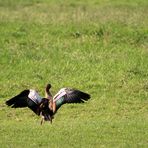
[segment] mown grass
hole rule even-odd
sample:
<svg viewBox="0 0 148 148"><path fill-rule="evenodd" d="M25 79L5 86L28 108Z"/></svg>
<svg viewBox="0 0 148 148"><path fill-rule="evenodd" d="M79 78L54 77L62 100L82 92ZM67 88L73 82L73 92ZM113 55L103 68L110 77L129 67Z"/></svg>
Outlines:
<svg viewBox="0 0 148 148"><path fill-rule="evenodd" d="M99 0L69 0L62 1L56 0L12 0L0 1L0 79L0 118L0 141L1 147L99 147L148 147L148 141L148 66L148 21L147 17L148 9L148 2L145 0L129 0L115 1L107 0L103 1ZM44 87L49 82L53 85L52 92L54 94L62 87L74 87L85 91L91 94L92 98L88 103L81 105L66 105L61 108L55 118L52 125L47 123L40 127L40 118L35 116L29 109L12 109L5 106L5 101L9 98L15 95L24 89L29 88L33 88L38 89L41 95L44 96Z"/></svg>

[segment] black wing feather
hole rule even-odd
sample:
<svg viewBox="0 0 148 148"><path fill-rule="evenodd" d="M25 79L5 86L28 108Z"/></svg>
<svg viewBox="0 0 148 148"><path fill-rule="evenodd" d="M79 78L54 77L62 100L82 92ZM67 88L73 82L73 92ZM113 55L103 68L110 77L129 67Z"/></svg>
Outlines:
<svg viewBox="0 0 148 148"><path fill-rule="evenodd" d="M83 102L88 101L89 98L90 100L90 95L86 93L79 90L73 89L66 89L66 95L64 99L64 103L85 103Z"/></svg>
<svg viewBox="0 0 148 148"><path fill-rule="evenodd" d="M53 112L48 108L49 102L49 100L44 98L42 100L39 104L37 104L28 97L28 96L30 92L30 90L25 90L21 92L21 93L5 102L6 104L7 105L12 107L13 108L20 108L27 107L31 109L35 114L40 115L41 112L42 116L44 116L44 120L46 121L48 120L52 120L51 117L53 114Z"/></svg>
<svg viewBox="0 0 148 148"><path fill-rule="evenodd" d="M27 103L28 95L30 91L29 90L25 90L23 91L19 94L16 96L12 98L7 101L6 100L6 105L11 106L13 108L22 107L26 107L29 105Z"/></svg>

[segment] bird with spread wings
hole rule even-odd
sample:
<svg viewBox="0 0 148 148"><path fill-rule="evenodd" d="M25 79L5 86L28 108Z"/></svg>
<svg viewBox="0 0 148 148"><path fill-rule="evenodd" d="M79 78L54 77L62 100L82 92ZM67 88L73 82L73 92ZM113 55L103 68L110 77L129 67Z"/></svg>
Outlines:
<svg viewBox="0 0 148 148"><path fill-rule="evenodd" d="M22 108L27 107L31 109L36 115L41 116L41 124L45 121L50 121L52 124L52 120L58 109L63 105L67 103L83 103L89 100L90 99L90 95L89 94L84 92L77 89L65 88L60 89L57 94L52 97L52 95L50 91L51 85L52 84L47 84L46 88L45 89L45 98L42 98L36 90L30 89L25 90L20 93L12 98L6 101L6 105L10 106L13 108Z"/></svg>

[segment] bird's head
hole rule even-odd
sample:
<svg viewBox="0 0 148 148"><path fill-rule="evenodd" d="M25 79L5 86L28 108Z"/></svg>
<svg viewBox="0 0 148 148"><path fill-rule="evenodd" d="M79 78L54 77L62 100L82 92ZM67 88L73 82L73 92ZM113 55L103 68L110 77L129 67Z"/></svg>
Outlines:
<svg viewBox="0 0 148 148"><path fill-rule="evenodd" d="M47 84L46 86L46 90L49 90L51 88L51 84Z"/></svg>

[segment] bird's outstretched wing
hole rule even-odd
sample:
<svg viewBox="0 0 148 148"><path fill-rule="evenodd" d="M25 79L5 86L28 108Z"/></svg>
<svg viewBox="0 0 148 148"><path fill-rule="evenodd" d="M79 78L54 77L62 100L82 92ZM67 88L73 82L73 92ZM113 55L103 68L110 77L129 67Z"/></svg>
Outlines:
<svg viewBox="0 0 148 148"><path fill-rule="evenodd" d="M6 105L13 107L11 108L16 108L21 107L19 108L24 107L28 107L27 99L29 99L28 96L30 91L29 90L25 90L23 91L19 94L16 96L12 98L7 101L6 100Z"/></svg>
<svg viewBox="0 0 148 148"><path fill-rule="evenodd" d="M65 89L66 93L66 94L64 98L64 103L85 103L83 102L88 101L89 98L90 100L90 95L86 93L76 89L71 89L67 88Z"/></svg>
<svg viewBox="0 0 148 148"><path fill-rule="evenodd" d="M25 90L21 92L21 93L16 96L12 98L7 101L6 100L6 105L11 106L13 108L20 108L27 107L31 109L35 114L40 115L41 115L44 120L47 121L52 121L51 115L52 117L53 113L49 108L48 106L49 104L49 100L45 98L41 98L38 93L34 90L30 89L31 90Z"/></svg>

